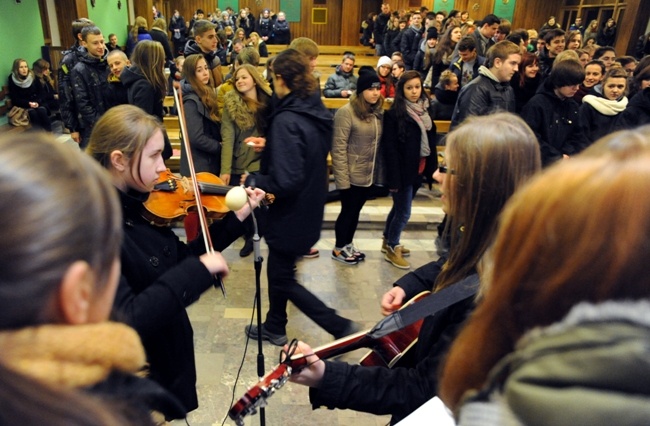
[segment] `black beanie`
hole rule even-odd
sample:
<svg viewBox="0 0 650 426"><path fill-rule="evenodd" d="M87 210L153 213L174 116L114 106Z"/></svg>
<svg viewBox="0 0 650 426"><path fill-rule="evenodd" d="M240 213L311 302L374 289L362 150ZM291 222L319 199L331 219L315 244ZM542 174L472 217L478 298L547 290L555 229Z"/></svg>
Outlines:
<svg viewBox="0 0 650 426"><path fill-rule="evenodd" d="M381 84L378 76L376 72L372 67L367 67L370 69L365 69L362 66L359 71L359 75L357 83L357 87L356 91L357 95L368 89L373 87L380 88Z"/></svg>
<svg viewBox="0 0 650 426"><path fill-rule="evenodd" d="M438 39L438 31L436 27L430 27L427 31L427 40L430 39Z"/></svg>

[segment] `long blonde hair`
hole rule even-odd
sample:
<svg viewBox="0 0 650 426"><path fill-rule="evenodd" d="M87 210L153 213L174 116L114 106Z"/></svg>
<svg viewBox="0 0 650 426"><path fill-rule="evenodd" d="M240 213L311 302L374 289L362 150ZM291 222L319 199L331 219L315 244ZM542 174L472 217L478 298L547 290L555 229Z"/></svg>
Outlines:
<svg viewBox="0 0 650 426"><path fill-rule="evenodd" d="M133 43L138 41L138 32L139 28L143 28L148 31L148 26L147 22L145 18L141 16L137 16L135 20L130 32Z"/></svg>

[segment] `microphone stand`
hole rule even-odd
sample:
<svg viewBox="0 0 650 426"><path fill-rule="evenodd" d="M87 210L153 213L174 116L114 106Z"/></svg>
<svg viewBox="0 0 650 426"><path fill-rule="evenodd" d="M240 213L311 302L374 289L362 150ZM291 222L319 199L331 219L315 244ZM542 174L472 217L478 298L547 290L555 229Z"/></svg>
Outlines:
<svg viewBox="0 0 650 426"><path fill-rule="evenodd" d="M261 292L261 275L263 259L261 255L260 240L258 225L256 219L253 209L249 200L249 205L251 208L251 214L254 228L253 245L255 276L255 285L256 287L255 300L257 320L257 329L258 333L257 340L258 345L257 366L257 373L260 380L264 377L265 373L264 356L263 352L262 325ZM265 407L263 406L259 408L260 424L261 426L265 426Z"/></svg>

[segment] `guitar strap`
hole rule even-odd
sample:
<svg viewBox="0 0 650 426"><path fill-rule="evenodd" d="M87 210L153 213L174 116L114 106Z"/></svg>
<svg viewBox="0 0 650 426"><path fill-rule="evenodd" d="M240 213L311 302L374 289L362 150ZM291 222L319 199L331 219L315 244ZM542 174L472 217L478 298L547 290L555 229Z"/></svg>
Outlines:
<svg viewBox="0 0 650 426"><path fill-rule="evenodd" d="M408 326L425 317L433 315L445 308L476 294L478 290L480 282L477 274L473 274L460 281L433 294L418 302L397 311L386 317L372 328L367 336L377 339Z"/></svg>

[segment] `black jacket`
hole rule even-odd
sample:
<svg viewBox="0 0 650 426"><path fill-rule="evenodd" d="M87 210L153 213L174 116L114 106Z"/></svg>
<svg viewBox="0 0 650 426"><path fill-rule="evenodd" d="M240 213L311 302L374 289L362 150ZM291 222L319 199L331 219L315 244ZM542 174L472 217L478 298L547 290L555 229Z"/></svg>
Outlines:
<svg viewBox="0 0 650 426"><path fill-rule="evenodd" d="M108 108L103 98L108 86L108 76L110 72L106 59L107 53L106 49L102 58L96 58L86 53L81 57L80 61L76 64L71 73L71 79L73 86L73 92L77 110L80 115L80 127L84 129L91 129L101 116Z"/></svg>
<svg viewBox="0 0 650 426"><path fill-rule="evenodd" d="M274 203L269 207L268 218L268 230L265 235L268 246L272 249L298 256L308 251L320 238L324 209L327 193L326 181L327 177L327 156L331 146L333 130L333 117L323 104L320 95L320 90L304 99L299 98L294 92L280 99L274 95L272 99L272 114L269 120L270 124L267 134L267 142L261 161L261 174L249 177L246 183L251 185L254 178L255 185L276 196Z"/></svg>
<svg viewBox="0 0 650 426"><path fill-rule="evenodd" d="M195 41L190 39L185 46L184 55L186 57L193 54L201 54L203 55L210 70L212 70L216 67L220 67L222 65L227 65L227 51L225 48L218 46L217 51L213 52L206 53L201 50L199 46Z"/></svg>
<svg viewBox="0 0 650 426"><path fill-rule="evenodd" d="M143 203L149 195L130 191L129 194L119 193L122 205L124 237L121 250L121 279L117 290L114 307L118 319L122 319L136 330L141 337L150 365L150 378L159 383L177 397L189 412L198 406L195 386L196 376L192 327L185 308L197 300L203 292L212 286L213 278L197 257L205 252L202 237L186 245L180 241L171 228L153 226L142 215ZM224 218L210 226L210 232L215 250L219 251L224 249L243 233L243 226L233 213L228 213Z"/></svg>
<svg viewBox="0 0 650 426"><path fill-rule="evenodd" d="M388 22L391 18L391 13L387 14L379 13L377 16L374 26L374 31L373 33L375 44L383 45ZM391 52L385 55L390 55Z"/></svg>
<svg viewBox="0 0 650 426"><path fill-rule="evenodd" d="M403 120L399 119L394 108L385 112L384 116L382 137L381 144L384 148L385 160L387 172L387 180L389 189L396 189L400 190L405 187L415 185L421 182L418 171L420 159L421 130L417 123L408 115ZM427 159L427 166L424 172L425 176L431 176L437 167L436 142L436 129L435 122L432 122L432 127L427 133L428 140L431 153Z"/></svg>
<svg viewBox="0 0 650 426"><path fill-rule="evenodd" d="M631 98L626 109L618 115L612 130L619 130L630 129L647 124L650 124L650 88L647 88L638 93Z"/></svg>
<svg viewBox="0 0 650 426"><path fill-rule="evenodd" d="M413 69L415 57L419 49L424 27L421 27L419 31L412 27L407 27L402 33L400 41L400 48L397 50L401 51L407 70Z"/></svg>
<svg viewBox="0 0 650 426"><path fill-rule="evenodd" d="M556 96L549 80L546 80L540 87L537 94L523 107L521 115L534 132L540 145L542 162L544 166L562 158L563 154L570 155L577 154L588 145L586 139L582 132L580 123L579 106L573 98L561 99Z"/></svg>
<svg viewBox="0 0 650 426"><path fill-rule="evenodd" d="M120 79L122 83L127 89L129 104L137 106L149 114L155 116L162 121L163 115L163 96L151 85L142 72L137 66L133 65L124 69L121 74Z"/></svg>
<svg viewBox="0 0 650 426"><path fill-rule="evenodd" d="M384 51L387 56L391 56L394 51L399 51L399 44L401 40L399 29L395 29L389 30L387 29L384 35Z"/></svg>
<svg viewBox="0 0 650 426"><path fill-rule="evenodd" d="M534 79L525 79L524 86L520 87L520 81L521 75L517 73L513 77L510 82L512 88L515 96L516 112L520 113L526 104L537 92L542 81L542 76L538 73Z"/></svg>
<svg viewBox="0 0 650 426"><path fill-rule="evenodd" d="M185 116L192 154L193 161L196 172L208 172L217 176L220 174L221 152L221 127L219 122L211 120L209 112L189 83L183 80L181 86L183 97ZM180 173L184 176L190 176L190 172L184 142L181 146L181 152Z"/></svg>
<svg viewBox="0 0 650 426"><path fill-rule="evenodd" d="M74 99L72 80L70 76L73 69L80 59L85 53L85 48L75 44L67 51L63 52L63 57L59 66L58 75L58 88L61 116L65 127L72 132L78 132L80 128L78 113Z"/></svg>
<svg viewBox="0 0 650 426"><path fill-rule="evenodd" d="M160 43L163 47L165 54L166 65L169 66L170 63L173 62L174 57L169 41L168 36L166 31L162 31L157 29L151 29L150 33L152 40Z"/></svg>
<svg viewBox="0 0 650 426"><path fill-rule="evenodd" d="M284 21L280 21L276 19L273 24L271 43L280 45L285 44L289 44L291 40L289 23L285 19Z"/></svg>
<svg viewBox="0 0 650 426"><path fill-rule="evenodd" d="M269 37L269 41L273 30L273 20L270 18L267 19L261 18L257 21L257 31L260 37L265 37L263 36Z"/></svg>
<svg viewBox="0 0 650 426"><path fill-rule="evenodd" d="M139 107L147 113L156 117L161 123L163 119L163 95L154 89L153 85L147 81L143 73L134 65L124 68L120 76L120 80L127 90L128 103L135 106ZM165 160L172 156L172 150L170 141L165 131L164 133L164 149L162 155Z"/></svg>
<svg viewBox="0 0 650 426"><path fill-rule="evenodd" d="M451 120L454 108L459 95L459 91L444 90L439 83L434 88L435 99L431 100L431 115L433 120Z"/></svg>
<svg viewBox="0 0 650 426"><path fill-rule="evenodd" d="M156 411L164 415L167 420L185 418L185 409L177 399L157 383L149 379L117 371L113 371L106 379L99 383L84 389L85 392L103 401L109 409L114 410L123 415L125 419L129 419L133 424L150 425L155 425L151 412Z"/></svg>
<svg viewBox="0 0 650 426"><path fill-rule="evenodd" d="M483 66L479 68L479 76L474 79L460 89L459 97L455 107L451 125L452 129L462 123L465 118L473 115L480 116L489 114L498 111L516 112L515 101L513 89L508 82L502 83L482 74L488 69Z"/></svg>
<svg viewBox="0 0 650 426"><path fill-rule="evenodd" d="M187 34L187 29L185 21L182 15L177 18L173 15L169 22L168 28L172 35L172 40L179 40L185 42ZM175 37L176 30L178 30L179 38L177 39Z"/></svg>
<svg viewBox="0 0 650 426"><path fill-rule="evenodd" d="M115 106L129 103L128 98L128 92L127 88L123 85L120 79L110 75L108 81L108 86L104 96L106 104L109 109Z"/></svg>
<svg viewBox="0 0 650 426"><path fill-rule="evenodd" d="M39 103L39 106L45 106L40 104L44 103L41 97L41 89L37 78L32 73L33 81L29 87L23 88L15 84L11 73L8 78L8 87L9 95L12 101L12 105L26 109L30 109L29 102L35 102Z"/></svg>
<svg viewBox="0 0 650 426"><path fill-rule="evenodd" d="M440 311L436 315L426 317L420 330L417 343L394 368L358 366L340 362L326 361L326 372L319 389L310 388L310 401L315 409L324 405L329 408L351 409L380 415L392 414L391 424L395 424L437 394L438 376L441 362L462 325L474 308L474 297L472 296ZM408 300L420 291L431 290L432 285L440 271L445 259L426 265L428 287L424 284L420 286L419 291L412 294L410 289L405 288ZM402 286L402 279L395 284Z"/></svg>

